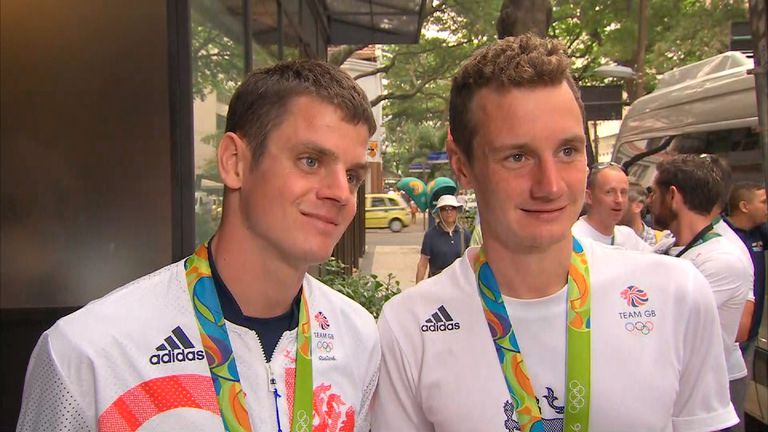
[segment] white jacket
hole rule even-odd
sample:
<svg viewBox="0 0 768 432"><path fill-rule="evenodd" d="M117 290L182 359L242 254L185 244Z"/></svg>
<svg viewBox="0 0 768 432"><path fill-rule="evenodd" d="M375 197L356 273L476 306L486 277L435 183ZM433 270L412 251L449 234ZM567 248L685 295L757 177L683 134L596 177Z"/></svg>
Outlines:
<svg viewBox="0 0 768 432"><path fill-rule="evenodd" d="M42 335L31 357L27 372L22 405L17 431L107 431L130 430L153 431L224 431L223 425L189 294L182 260L137 280L63 318ZM313 384L313 432L368 431L368 407L377 381L380 358L379 339L374 319L364 308L306 274L303 284L311 315ZM249 329L226 322L237 364L253 431L278 431L276 407L283 430L290 431L295 371L296 330L285 332L275 349L272 361L267 363L258 336ZM269 383L270 374L274 378L281 397L276 401Z"/></svg>

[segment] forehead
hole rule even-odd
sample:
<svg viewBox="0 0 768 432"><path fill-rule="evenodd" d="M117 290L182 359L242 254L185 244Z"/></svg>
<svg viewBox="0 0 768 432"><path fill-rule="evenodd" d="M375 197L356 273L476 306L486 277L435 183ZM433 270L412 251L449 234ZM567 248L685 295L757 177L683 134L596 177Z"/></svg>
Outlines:
<svg viewBox="0 0 768 432"><path fill-rule="evenodd" d="M595 184L601 186L609 187L622 186L628 188L628 178L618 167L609 167L601 170L596 174L595 180Z"/></svg>
<svg viewBox="0 0 768 432"><path fill-rule="evenodd" d="M470 119L476 131L476 139L490 145L526 144L532 145L543 140L558 140L565 137L578 136L583 137L583 127L580 109L572 92L566 82L555 85L540 85L529 87L485 87L477 91L470 105Z"/></svg>

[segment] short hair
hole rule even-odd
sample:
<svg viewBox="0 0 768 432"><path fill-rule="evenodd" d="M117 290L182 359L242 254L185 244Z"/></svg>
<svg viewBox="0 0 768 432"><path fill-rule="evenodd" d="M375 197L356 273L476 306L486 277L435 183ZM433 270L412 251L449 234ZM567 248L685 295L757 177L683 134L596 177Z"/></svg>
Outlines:
<svg viewBox="0 0 768 432"><path fill-rule="evenodd" d="M753 194L766 188L763 184L756 182L747 181L743 182L739 182L734 184L730 192L728 204L729 214L730 214L739 209L740 202L749 200Z"/></svg>
<svg viewBox="0 0 768 432"><path fill-rule="evenodd" d="M624 168L620 165L613 162L607 162L603 163L598 163L591 166L587 177L586 190L592 190L596 183L598 178L599 174L607 169L613 169L617 170L626 175Z"/></svg>
<svg viewBox="0 0 768 432"><path fill-rule="evenodd" d="M628 198L628 202L633 203L642 202L644 205L647 201L648 195L646 188L641 185L637 183L632 183L629 185Z"/></svg>
<svg viewBox="0 0 768 432"><path fill-rule="evenodd" d="M715 155L699 155L683 154L662 161L657 164L656 184L661 194L665 194L668 189L673 186L680 192L684 203L689 210L701 215L708 215L720 201L723 194L724 184L721 175L720 169L713 160L718 159Z"/></svg>
<svg viewBox="0 0 768 432"><path fill-rule="evenodd" d="M730 197L730 192L732 185L732 172L729 164L725 159L709 154L702 154L701 157L709 158L719 177L723 185L723 192L721 197L718 202L721 209L725 209Z"/></svg>
<svg viewBox="0 0 768 432"><path fill-rule="evenodd" d="M543 38L529 33L521 36L505 38L475 52L460 69L452 82L449 107L450 131L454 142L470 163L473 158L473 142L477 132L477 128L471 112L474 96L481 89L491 87L501 89L552 86L565 82L571 90L583 116L584 112L579 91L570 73L570 61L564 51L564 46L558 40Z"/></svg>
<svg viewBox="0 0 768 432"><path fill-rule="evenodd" d="M325 62L314 60L294 60L255 70L239 85L230 102L226 120L226 132L234 132L243 137L251 151L254 165L258 164L266 148L266 143L271 133L283 119L291 102L299 96L310 96L315 97L339 109L345 121L355 125L364 124L368 129L370 137L376 131L376 124L369 101L364 92L347 73Z"/></svg>

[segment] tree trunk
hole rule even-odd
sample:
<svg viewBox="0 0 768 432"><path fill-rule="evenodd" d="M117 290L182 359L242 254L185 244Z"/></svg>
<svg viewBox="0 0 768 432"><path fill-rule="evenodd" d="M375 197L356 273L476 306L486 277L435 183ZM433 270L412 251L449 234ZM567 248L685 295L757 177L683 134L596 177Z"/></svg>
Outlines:
<svg viewBox="0 0 768 432"><path fill-rule="evenodd" d="M627 87L632 91L627 92L630 104L640 97L644 95L644 88L643 84L645 76L645 62L646 48L648 37L648 0L639 0L638 17L638 34L637 43L634 55L634 68L636 75L631 87Z"/></svg>
<svg viewBox="0 0 768 432"><path fill-rule="evenodd" d="M498 38L502 39L509 36L518 36L529 32L544 36L547 34L548 29L552 22L552 5L550 0L504 0L501 7L499 17L497 21L497 30Z"/></svg>

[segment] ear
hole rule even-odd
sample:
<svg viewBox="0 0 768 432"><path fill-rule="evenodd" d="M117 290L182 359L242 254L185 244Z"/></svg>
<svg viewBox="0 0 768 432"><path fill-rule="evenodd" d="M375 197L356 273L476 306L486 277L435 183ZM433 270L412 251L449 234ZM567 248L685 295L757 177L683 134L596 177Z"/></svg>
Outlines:
<svg viewBox="0 0 768 432"><path fill-rule="evenodd" d="M740 201L738 205L739 210L743 213L748 213L749 211L748 205L747 201Z"/></svg>
<svg viewBox="0 0 768 432"><path fill-rule="evenodd" d="M449 134L446 140L446 148L449 158L450 164L459 182L464 188L473 189L475 185L472 178L471 166L459 149L457 145Z"/></svg>
<svg viewBox="0 0 768 432"><path fill-rule="evenodd" d="M684 206L684 203L682 199L682 195L679 192L675 186L670 186L667 190L665 195L670 204L675 211L679 208L676 206Z"/></svg>
<svg viewBox="0 0 768 432"><path fill-rule="evenodd" d="M587 205L591 205L592 203L591 191L589 189L585 189L585 202Z"/></svg>
<svg viewBox="0 0 768 432"><path fill-rule="evenodd" d="M242 187L243 179L243 174L248 166L248 160L250 153L247 149L245 142L236 134L232 132L227 132L221 139L217 150L219 172L223 182L229 189L237 190Z"/></svg>
<svg viewBox="0 0 768 432"><path fill-rule="evenodd" d="M644 203L640 202L641 201L637 201L631 204L633 213L640 213L644 207Z"/></svg>

